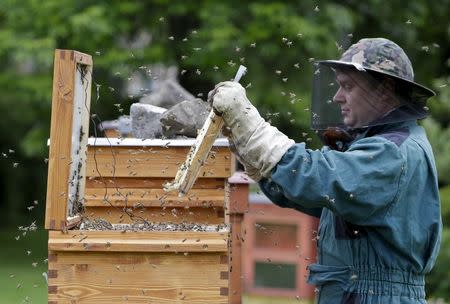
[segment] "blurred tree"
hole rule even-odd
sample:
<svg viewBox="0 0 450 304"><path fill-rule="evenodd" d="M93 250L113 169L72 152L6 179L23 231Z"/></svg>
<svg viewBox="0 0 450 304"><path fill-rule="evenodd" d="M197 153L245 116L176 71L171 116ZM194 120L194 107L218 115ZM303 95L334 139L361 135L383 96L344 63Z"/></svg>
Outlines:
<svg viewBox="0 0 450 304"><path fill-rule="evenodd" d="M192 93L203 98L215 83L232 78L239 64L246 64L249 72L241 82L247 87L250 99L260 108L264 116L295 140L306 140L310 147L319 147L319 141L309 130L309 102L312 78L312 62L316 59L336 58L351 44L364 37L382 36L393 40L403 47L412 60L418 81L435 88L439 94L430 104L432 119L424 122L435 150L442 186L450 184L448 147L450 111L449 67L446 63L450 54L450 0L438 0L431 2L424 0L382 2L378 0L311 1L197 1L193 2L160 0L146 1L124 0L73 1L47 0L1 0L0 7L0 110L4 115L0 123L0 151L3 156L0 165L2 223L17 223L20 213L27 213L26 205L35 199L40 200L40 217L44 212L47 149L46 144L49 133L54 48L74 49L93 55L94 63L92 110L101 119L115 119L122 113L127 115L129 106L137 97L127 95L125 87L136 71L145 71L149 74L149 65L160 62L179 66L181 83Z"/></svg>

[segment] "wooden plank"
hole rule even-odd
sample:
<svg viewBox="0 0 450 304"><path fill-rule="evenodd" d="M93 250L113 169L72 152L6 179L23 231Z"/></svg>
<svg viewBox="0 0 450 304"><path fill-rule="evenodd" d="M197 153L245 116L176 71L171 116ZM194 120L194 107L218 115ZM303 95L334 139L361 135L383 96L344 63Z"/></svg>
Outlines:
<svg viewBox="0 0 450 304"><path fill-rule="evenodd" d="M231 291L229 295L229 304L241 303L244 283L244 277L242 274L242 265L243 245L246 232L243 224L244 214L248 212L249 206L248 198L249 194L249 181L246 175L239 173L235 173L228 180L230 190L229 195L229 204L230 206L228 210L231 230L229 245L230 255L232 258L229 263L230 271L229 290Z"/></svg>
<svg viewBox="0 0 450 304"><path fill-rule="evenodd" d="M144 147L136 149L132 149L128 147L88 147L87 168L87 175L91 177L148 177L171 178L175 176L178 167L184 160L189 148L185 147L172 147L169 149L162 147ZM209 154L204 166L203 166L199 176L206 178L226 178L230 176L234 167L234 160L228 147L215 147Z"/></svg>
<svg viewBox="0 0 450 304"><path fill-rule="evenodd" d="M77 80L80 76L80 72L77 72L77 62L73 60L75 56L74 51L62 50L55 50L54 67L51 118L49 154L45 229L65 229L70 189L71 166L75 162L72 158L73 141L72 139L73 133L74 113L76 110L76 99L83 98L89 104L90 87L87 88L86 95L78 97L79 87ZM81 118L82 131L78 130L81 139L88 138L82 134L87 134L87 130L88 126L85 119ZM80 172L79 178L72 182L74 186L79 185L78 181L82 184L84 176L83 172ZM83 71L91 71L92 66L84 66ZM91 56L83 54L82 58L87 58ZM85 75L88 79L91 73ZM92 64L92 61L85 62Z"/></svg>
<svg viewBox="0 0 450 304"><path fill-rule="evenodd" d="M228 180L230 189L229 198L230 203L229 214L243 214L248 212L249 208L249 203L248 199L249 195L249 184L251 183L248 179L246 175L241 172L237 172L232 175Z"/></svg>
<svg viewBox="0 0 450 304"><path fill-rule="evenodd" d="M227 243L228 235L224 232L200 232L184 231L132 232L110 231L94 231L70 230L64 233L60 231L49 231L48 249L54 251L107 251L111 252L115 251L120 252L228 252Z"/></svg>
<svg viewBox="0 0 450 304"><path fill-rule="evenodd" d="M169 181L169 179L165 178L132 177L119 177L111 178L89 177L86 181L86 188L99 188L104 189L105 187L122 189L123 188L143 188L147 189L152 188L158 188L162 189L163 184ZM224 189L224 178L199 178L194 185L192 189Z"/></svg>
<svg viewBox="0 0 450 304"><path fill-rule="evenodd" d="M229 255L232 257L229 262L230 269L229 278L230 276L229 284L229 288L231 291L229 301L230 304L241 303L243 291L244 276L242 274L242 243L244 242L244 238L245 232L242 225L243 219L243 214L231 214L230 217L231 230L231 234L229 242Z"/></svg>
<svg viewBox="0 0 450 304"><path fill-rule="evenodd" d="M75 62L80 64L92 66L93 64L92 56L82 53L78 51L73 51L74 56L74 60Z"/></svg>
<svg viewBox="0 0 450 304"><path fill-rule="evenodd" d="M121 137L120 138L116 137L109 138L103 137L98 137L94 138L90 138L88 141L88 146L105 147L117 146L126 147L163 147L169 149L175 147L185 147L189 148L195 144L196 139L194 138L161 139L144 139L128 137L127 138ZM213 145L213 148L220 147L229 147L229 143L228 138L222 137L216 139Z"/></svg>
<svg viewBox="0 0 450 304"><path fill-rule="evenodd" d="M46 214L45 229L57 229L62 228L64 222L67 214L67 183L69 176L69 164L71 160L70 154L71 148L71 133L73 102L73 93L75 66L70 59L70 57L64 50L56 50L54 60L53 90L52 97L52 109L50 133L50 139L48 171Z"/></svg>
<svg viewBox="0 0 450 304"><path fill-rule="evenodd" d="M224 124L223 118L215 113L214 108L208 116L196 139L195 143L190 150L184 163L181 165L176 174L173 182L169 183L165 186L165 191L178 191L180 195L185 195L191 188L198 176L201 176L200 169L203 166L209 152L216 138L221 131ZM241 65L238 70L234 79L235 82L238 82L242 76L246 73L247 69L246 67Z"/></svg>
<svg viewBox="0 0 450 304"><path fill-rule="evenodd" d="M124 188L120 189L112 188L106 188L102 189L98 188L87 188L85 192L85 206L103 206L111 204L115 206L121 207L126 205L130 206L134 206L138 204L143 207L178 207L182 206L191 207L196 207L200 206L209 207L224 207L224 190L218 189L195 189L190 192L189 196L179 197L174 193L167 193L161 189Z"/></svg>
<svg viewBox="0 0 450 304"><path fill-rule="evenodd" d="M49 285L54 287L55 293L49 294L49 300L67 303L75 302L80 303L201 303L228 303L228 297L220 293L222 288L227 288L228 281L220 276L227 270L227 264L220 264L221 254L215 253L191 253L187 254L179 253L132 253L122 252L118 253L106 252L58 252L58 261L49 263L49 268L58 275L49 279Z"/></svg>
<svg viewBox="0 0 450 304"><path fill-rule="evenodd" d="M66 221L66 225L67 229L71 229L75 227L82 222L82 218L81 214L77 214L76 216L67 217Z"/></svg>
<svg viewBox="0 0 450 304"><path fill-rule="evenodd" d="M210 150L216 138L221 131L224 124L223 118L215 114L214 111L211 111L197 137L196 143L191 148L185 162L181 165L176 174L173 182L168 183L165 187L165 191L178 191L179 195L182 196L188 193L198 176L201 176L200 169L204 164Z"/></svg>
<svg viewBox="0 0 450 304"><path fill-rule="evenodd" d="M100 218L112 223L133 223L142 219L143 219L149 222L162 222L183 223L181 222L208 224L213 225L223 224L224 222L223 212L218 212L223 209L199 207L183 208L169 208L163 209L159 207L133 208L129 208L127 212L132 214L133 218L123 211L123 208L101 207L86 207L85 212L86 217L93 219Z"/></svg>
<svg viewBox="0 0 450 304"><path fill-rule="evenodd" d="M50 269L58 270L58 267L54 267L54 265L73 264L82 264L113 265L117 263L125 265L142 264L150 266L153 268L160 267L166 264L165 259L171 259L177 261L182 261L184 257L189 256L193 259L196 259L196 264L208 264L221 265L220 270L221 271L227 270L228 256L221 252L190 252L186 254L183 252L124 252L98 251L85 251L81 252L77 251L55 251L49 250L49 256L56 256L51 261L49 260Z"/></svg>
<svg viewBox="0 0 450 304"><path fill-rule="evenodd" d="M71 160L69 179L69 184L68 195L69 193L67 216L74 216L82 210L81 206L84 194L86 175L86 163L87 143L89 131L90 107L92 75L92 61L91 56L74 51L72 51L76 65L76 71L74 87L74 106L72 116L72 137ZM85 61L87 64L80 64Z"/></svg>

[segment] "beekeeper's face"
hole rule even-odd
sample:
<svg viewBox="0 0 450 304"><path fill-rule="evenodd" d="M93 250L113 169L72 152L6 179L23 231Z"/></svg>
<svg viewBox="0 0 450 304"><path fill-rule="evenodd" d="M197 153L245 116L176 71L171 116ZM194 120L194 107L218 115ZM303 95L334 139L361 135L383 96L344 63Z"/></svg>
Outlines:
<svg viewBox="0 0 450 304"><path fill-rule="evenodd" d="M339 105L343 121L345 125L351 128L358 128L368 126L372 122L385 114L393 108L392 99L392 90L387 85L374 80L367 72L361 72L350 70L341 71L336 69L336 80L339 86L337 91L332 100Z"/></svg>

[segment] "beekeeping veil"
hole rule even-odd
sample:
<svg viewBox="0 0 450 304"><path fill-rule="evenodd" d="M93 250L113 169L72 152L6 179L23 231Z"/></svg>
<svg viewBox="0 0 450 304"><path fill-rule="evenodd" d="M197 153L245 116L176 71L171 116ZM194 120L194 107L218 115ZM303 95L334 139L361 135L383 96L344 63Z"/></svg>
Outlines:
<svg viewBox="0 0 450 304"><path fill-rule="evenodd" d="M382 38L372 38L361 40L347 49L339 60L326 60L316 62L314 67L313 88L311 111L311 128L319 131L334 128L348 130L398 122L421 119L427 116L426 102L428 98L435 95L433 91L415 82L412 64L403 50L396 44L389 40ZM351 89L353 102L357 101L357 105L346 104L344 96L348 96Z"/></svg>

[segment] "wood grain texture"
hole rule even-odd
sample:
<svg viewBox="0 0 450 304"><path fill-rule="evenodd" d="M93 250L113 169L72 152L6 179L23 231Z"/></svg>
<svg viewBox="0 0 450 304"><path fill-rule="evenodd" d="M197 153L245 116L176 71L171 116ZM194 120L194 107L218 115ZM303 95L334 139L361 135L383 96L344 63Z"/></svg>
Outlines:
<svg viewBox="0 0 450 304"><path fill-rule="evenodd" d="M221 293L227 286L229 282L220 275L227 270L227 264L220 264L220 254L216 253L149 253L123 252L119 253L101 252L72 252L58 252L57 262L49 262L49 268L57 273L57 277L49 278L49 284L56 293L49 293L49 301L57 301L57 303L194 303L228 303L228 296Z"/></svg>
<svg viewBox="0 0 450 304"><path fill-rule="evenodd" d="M50 139L47 186L46 212L45 225L45 229L65 229L66 218L67 214L68 190L69 171L71 162L72 134L72 126L74 106L75 83L75 79L77 63L74 59L75 57L74 51L62 50L55 50L54 66L51 116ZM88 60L90 56L78 52L78 57L83 57L86 64L92 64L92 59Z"/></svg>
<svg viewBox="0 0 450 304"><path fill-rule="evenodd" d="M92 77L92 65L84 65L78 61L87 62L90 56L74 51L74 60L76 63L76 72L74 86L74 98L72 116L72 125L71 132L72 136L71 159L71 164L69 178L69 191L68 208L67 212L68 216L75 216L81 209L81 202L84 196L85 183L86 177L86 156L89 130L90 110L91 89Z"/></svg>
<svg viewBox="0 0 450 304"><path fill-rule="evenodd" d="M200 171L206 160L207 156L213 145L215 140L221 131L224 125L224 119L212 109L209 114L204 124L199 132L194 145L191 148L184 162L179 168L175 176L174 181L165 185L164 189L167 191L178 191L179 195L184 195L189 192L198 176L202 176ZM240 65L233 81L238 83L240 79L247 71L247 67Z"/></svg>
<svg viewBox="0 0 450 304"><path fill-rule="evenodd" d="M169 181L169 178L146 177L117 177L113 178L107 177L103 178L99 177L94 177L90 176L86 181L86 188L99 188L104 189L105 187L122 189L123 188L142 188L146 189L153 188L157 188L162 189L163 184ZM224 178L199 178L194 185L192 189L224 189Z"/></svg>
<svg viewBox="0 0 450 304"><path fill-rule="evenodd" d="M160 147L135 147L137 148L110 146L112 147L88 147L87 171L87 175L93 177L147 177L174 178L178 168L184 160L189 150L189 147L172 147L168 148ZM209 154L199 174L199 177L210 178L225 178L229 177L234 169L233 164L233 159L228 147L215 147Z"/></svg>
<svg viewBox="0 0 450 304"><path fill-rule="evenodd" d="M185 160L176 173L174 181L164 187L166 191L178 191L180 195L184 195L190 191L198 176L202 176L201 171L207 160L208 155L218 135L221 131L224 124L223 118L215 114L215 113L212 109L197 137L195 143L191 148Z"/></svg>
<svg viewBox="0 0 450 304"><path fill-rule="evenodd" d="M163 231L153 232L147 232L95 231L70 230L66 232L56 231L49 231L48 249L52 251L93 251L124 252L227 252L227 246L228 234L220 232Z"/></svg>
<svg viewBox="0 0 450 304"><path fill-rule="evenodd" d="M197 206L214 207L223 207L224 203L224 189L195 189L189 193L189 196L180 197L175 193L167 193L161 189L124 188L120 189L116 188L106 188L102 189L98 188L87 188L85 192L85 206L105 206L105 201L112 203L115 206L124 206L126 202L130 206L138 204L141 206L150 207L178 207L182 206L193 207Z"/></svg>
<svg viewBox="0 0 450 304"><path fill-rule="evenodd" d="M118 146L125 147L163 147L167 148L180 147L185 147L189 148L195 144L196 139L194 138L161 139L157 138L153 139L144 139L129 137L115 137L109 138L103 137L97 137L95 138L91 138L87 141L89 146L104 147ZM216 139L213 145L213 149L216 147L229 147L229 142L227 138L222 137Z"/></svg>
<svg viewBox="0 0 450 304"><path fill-rule="evenodd" d="M87 54L82 53L78 51L73 51L73 59L75 62L80 64L92 66L93 64L92 56Z"/></svg>
<svg viewBox="0 0 450 304"><path fill-rule="evenodd" d="M91 219L101 218L113 224L122 223L133 223L142 219L154 223L160 222L167 223L180 223L184 222L193 223L199 223L211 225L216 225L224 223L223 208L192 207L188 208L180 207L177 208L173 207L164 208L156 207L131 207L127 208L127 213L123 212L123 207L113 208L109 206L103 207L85 207L85 216ZM131 213L131 217L127 215Z"/></svg>

